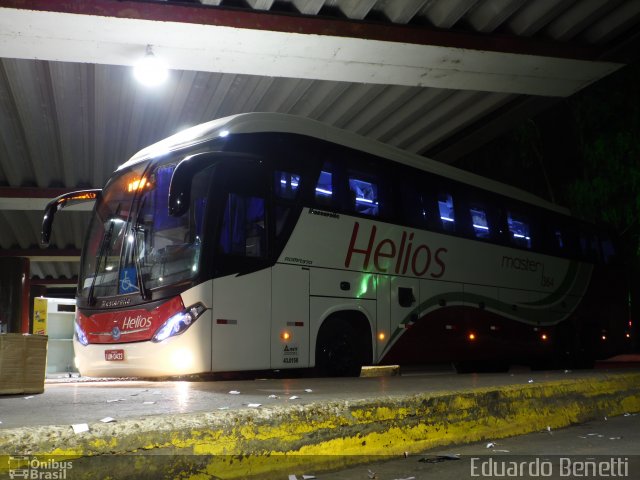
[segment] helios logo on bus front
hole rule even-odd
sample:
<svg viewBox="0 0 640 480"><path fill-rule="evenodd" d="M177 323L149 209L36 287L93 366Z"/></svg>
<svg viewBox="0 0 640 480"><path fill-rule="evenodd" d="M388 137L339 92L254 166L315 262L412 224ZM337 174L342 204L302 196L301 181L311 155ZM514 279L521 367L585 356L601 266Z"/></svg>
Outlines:
<svg viewBox="0 0 640 480"><path fill-rule="evenodd" d="M123 319L122 326L122 330L144 329L145 330L150 328L152 324L152 316L146 317L142 315L137 315L136 317L128 316Z"/></svg>
<svg viewBox="0 0 640 480"><path fill-rule="evenodd" d="M443 247L433 248L426 244L414 244L414 233L403 230L399 241L388 238L377 238L377 227L373 224L368 235L364 233L360 238L360 223L355 221L345 261L345 267L349 268L355 255L363 255L363 269L367 270L371 261L375 270L382 273L392 273L405 275L409 272L415 276L420 277L427 275L438 279L444 275L446 267L444 259L447 249Z"/></svg>

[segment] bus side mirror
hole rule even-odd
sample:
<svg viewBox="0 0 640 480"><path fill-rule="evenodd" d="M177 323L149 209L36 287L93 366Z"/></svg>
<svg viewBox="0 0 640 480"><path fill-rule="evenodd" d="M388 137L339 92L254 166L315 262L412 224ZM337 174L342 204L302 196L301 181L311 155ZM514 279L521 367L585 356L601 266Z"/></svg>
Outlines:
<svg viewBox="0 0 640 480"><path fill-rule="evenodd" d="M50 201L45 207L41 230L41 238L40 243L41 247L45 248L49 246L52 227L55 214L57 211L69 206L90 201L95 201L98 197L101 191L100 189L90 189L80 191L70 192L59 196Z"/></svg>
<svg viewBox="0 0 640 480"><path fill-rule="evenodd" d="M257 161L258 157L248 154L228 152L208 152L191 155L185 158L177 164L172 175L169 188L168 205L168 212L170 216L179 217L185 214L190 206L191 187L193 178L196 174L203 170L224 160L236 161L241 160Z"/></svg>

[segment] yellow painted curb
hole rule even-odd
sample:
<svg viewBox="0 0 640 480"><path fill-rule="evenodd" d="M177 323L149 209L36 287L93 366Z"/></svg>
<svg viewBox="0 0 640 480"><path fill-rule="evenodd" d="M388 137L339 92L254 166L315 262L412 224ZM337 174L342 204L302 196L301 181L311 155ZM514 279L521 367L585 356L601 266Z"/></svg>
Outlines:
<svg viewBox="0 0 640 480"><path fill-rule="evenodd" d="M640 411L640 373L621 373L546 382L356 401L328 402L308 405L154 417L108 424L93 424L89 433L74 435L68 426L59 426L0 430L0 452L24 455L32 454L73 461L74 478L96 478L89 471L99 467L111 472L113 478L188 478L192 479L281 478L284 473L304 473L369 461L371 457L394 456L440 446L513 436L551 428L555 429L594 418ZM7 463L0 457L0 471Z"/></svg>

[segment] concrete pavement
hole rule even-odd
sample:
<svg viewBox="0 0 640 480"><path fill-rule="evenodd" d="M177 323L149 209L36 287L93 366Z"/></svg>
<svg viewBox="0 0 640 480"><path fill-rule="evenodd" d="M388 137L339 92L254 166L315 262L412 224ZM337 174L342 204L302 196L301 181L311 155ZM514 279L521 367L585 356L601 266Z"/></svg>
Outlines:
<svg viewBox="0 0 640 480"><path fill-rule="evenodd" d="M44 394L26 400L23 395L0 399L0 454L0 474L8 472L9 456L30 456L73 461L73 478L96 478L95 467L106 464L107 478L288 478L281 475L302 467L315 471L367 460L367 456L396 455L435 447L511 436L549 428L555 429L598 417L619 415L640 411L640 372L636 370L609 371L537 372L476 375L405 375L398 377L348 379L277 379L211 382L184 382L48 383ZM78 434L71 424L86 424L89 430ZM113 417L115 422L99 422L106 417Z"/></svg>

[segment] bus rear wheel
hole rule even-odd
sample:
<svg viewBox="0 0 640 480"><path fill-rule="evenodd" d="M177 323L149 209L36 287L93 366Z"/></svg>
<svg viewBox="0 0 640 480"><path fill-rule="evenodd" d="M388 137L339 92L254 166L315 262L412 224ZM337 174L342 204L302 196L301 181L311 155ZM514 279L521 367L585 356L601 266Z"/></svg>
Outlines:
<svg viewBox="0 0 640 480"><path fill-rule="evenodd" d="M318 335L316 346L316 366L321 375L346 377L347 376L359 376L362 366L370 360L369 336L362 334L359 329L353 327L347 319L335 318L328 321L322 327Z"/></svg>

